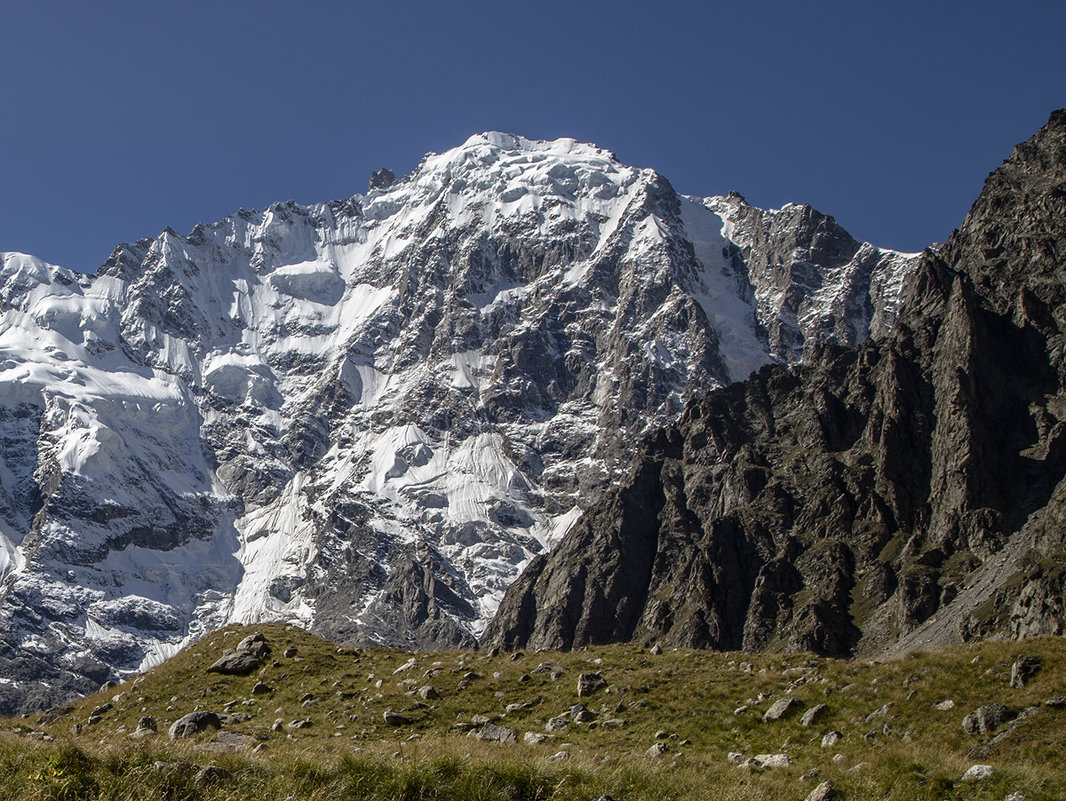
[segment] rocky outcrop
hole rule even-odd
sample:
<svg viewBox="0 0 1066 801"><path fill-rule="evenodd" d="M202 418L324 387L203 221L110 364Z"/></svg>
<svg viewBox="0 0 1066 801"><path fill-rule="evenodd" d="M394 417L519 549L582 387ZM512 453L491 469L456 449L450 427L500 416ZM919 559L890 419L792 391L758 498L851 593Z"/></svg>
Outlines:
<svg viewBox="0 0 1066 801"><path fill-rule="evenodd" d="M510 589L483 641L503 647L573 648L584 644L628 640L708 648L808 650L829 654L877 653L994 634L1012 636L1063 631L1066 471L1066 111L1058 111L991 176L963 224L940 251L927 251L908 285L902 313L889 336L852 350L822 344L805 367L766 367L750 379L692 402L680 422L647 441L628 479L591 508L551 554L538 556Z"/></svg>

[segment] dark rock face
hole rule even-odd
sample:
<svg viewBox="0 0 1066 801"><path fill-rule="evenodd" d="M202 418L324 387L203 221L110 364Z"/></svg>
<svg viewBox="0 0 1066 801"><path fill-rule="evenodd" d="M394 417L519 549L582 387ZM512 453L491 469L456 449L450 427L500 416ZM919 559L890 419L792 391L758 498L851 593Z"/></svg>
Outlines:
<svg viewBox="0 0 1066 801"><path fill-rule="evenodd" d="M386 189L396 183L396 177L392 170L382 167L373 172L369 181L368 189L372 191L376 189Z"/></svg>
<svg viewBox="0 0 1066 801"><path fill-rule="evenodd" d="M483 641L506 648L574 648L585 644L630 640L703 648L809 650L825 654L876 653L999 633L1014 637L1066 631L1066 526L1066 303L1066 111L1058 111L991 176L963 224L940 252L928 251L908 286L902 313L890 336L852 350L822 344L804 368L772 367L690 404L680 423L647 441L628 479L592 507L552 553L535 559L507 594ZM826 234L825 247L837 247L839 239Z"/></svg>

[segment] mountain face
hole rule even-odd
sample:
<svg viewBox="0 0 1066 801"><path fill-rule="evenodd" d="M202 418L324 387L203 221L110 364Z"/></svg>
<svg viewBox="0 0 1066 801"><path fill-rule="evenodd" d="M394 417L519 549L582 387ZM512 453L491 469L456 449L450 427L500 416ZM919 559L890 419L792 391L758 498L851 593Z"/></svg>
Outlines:
<svg viewBox="0 0 1066 801"><path fill-rule="evenodd" d="M376 173L369 194L322 205L282 204L119 247L92 278L18 254L3 254L0 291L0 713L40 707L159 661L202 633L230 622L292 621L339 641L423 647L472 645L525 563L550 548L622 472L641 438L677 418L691 399L773 362L797 364L829 341L850 347L894 327L902 283L917 259L856 242L831 219L805 205L760 211L736 195L704 199L679 196L662 175L625 166L596 146L485 133L444 154L427 156L413 173L397 183L386 169Z"/></svg>
<svg viewBox="0 0 1066 801"><path fill-rule="evenodd" d="M507 594L484 640L510 648L573 648L584 644L629 640L706 648L808 650L824 654L877 654L982 637L1066 633L1066 131L1065 109L993 172L964 222L940 251L926 251L908 284L899 318L889 335L851 350L819 343L803 367L774 366L692 402L679 422L644 445L627 480L595 503L549 554L537 556Z"/></svg>

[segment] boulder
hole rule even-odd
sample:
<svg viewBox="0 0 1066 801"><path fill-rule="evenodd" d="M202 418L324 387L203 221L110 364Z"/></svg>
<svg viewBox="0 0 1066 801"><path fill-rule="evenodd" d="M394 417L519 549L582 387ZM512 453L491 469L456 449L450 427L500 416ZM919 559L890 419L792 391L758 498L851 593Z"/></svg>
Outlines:
<svg viewBox="0 0 1066 801"><path fill-rule="evenodd" d="M578 697L584 697L590 695L608 685L606 681L599 673L582 673L578 675L577 688L577 693Z"/></svg>
<svg viewBox="0 0 1066 801"><path fill-rule="evenodd" d="M760 754L753 756L751 762L755 767L768 769L788 767L791 763L791 760L787 754L780 753L776 754Z"/></svg>
<svg viewBox="0 0 1066 801"><path fill-rule="evenodd" d="M649 757L658 757L668 752L667 746L663 743L656 743L646 750L645 755Z"/></svg>
<svg viewBox="0 0 1066 801"><path fill-rule="evenodd" d="M831 748L841 739L842 733L838 731L830 731L824 735L821 741L821 748Z"/></svg>
<svg viewBox="0 0 1066 801"><path fill-rule="evenodd" d="M565 716L558 716L549 719L545 726L546 731L551 732L560 731L566 729L570 723L570 719Z"/></svg>
<svg viewBox="0 0 1066 801"><path fill-rule="evenodd" d="M1019 655L1012 665L1010 680L1010 686L1013 688L1021 688L1025 685L1026 681L1038 673L1041 667L1041 661L1039 657L1028 655Z"/></svg>
<svg viewBox="0 0 1066 801"><path fill-rule="evenodd" d="M169 739L173 740L190 737L208 728L220 729L222 725L218 715L208 711L196 711L188 714L180 718L171 725L168 730Z"/></svg>
<svg viewBox="0 0 1066 801"><path fill-rule="evenodd" d="M991 733L1015 716L1005 705L998 703L993 703L981 706L964 717L962 723L962 727L967 734L974 735Z"/></svg>
<svg viewBox="0 0 1066 801"><path fill-rule="evenodd" d="M994 772L994 768L990 765L984 764L976 764L968 768L959 780L959 782L965 782L989 778L993 776Z"/></svg>
<svg viewBox="0 0 1066 801"><path fill-rule="evenodd" d="M806 710L800 720L802 726L807 727L811 725L828 710L828 706L825 704L818 704Z"/></svg>
<svg viewBox="0 0 1066 801"><path fill-rule="evenodd" d="M411 719L404 715L394 711L390 708L385 710L383 714L383 718L385 723L391 726L399 726L411 724Z"/></svg>
<svg viewBox="0 0 1066 801"><path fill-rule="evenodd" d="M810 792L804 801L827 801L834 797L834 791L830 782L827 780L821 783Z"/></svg>
<svg viewBox="0 0 1066 801"><path fill-rule="evenodd" d="M764 714L762 720L765 722L773 722L795 713L801 705L800 701L792 696L775 701Z"/></svg>
<svg viewBox="0 0 1066 801"><path fill-rule="evenodd" d="M517 742L516 734L511 730L492 723L486 723L476 734L477 739L485 741L503 743Z"/></svg>

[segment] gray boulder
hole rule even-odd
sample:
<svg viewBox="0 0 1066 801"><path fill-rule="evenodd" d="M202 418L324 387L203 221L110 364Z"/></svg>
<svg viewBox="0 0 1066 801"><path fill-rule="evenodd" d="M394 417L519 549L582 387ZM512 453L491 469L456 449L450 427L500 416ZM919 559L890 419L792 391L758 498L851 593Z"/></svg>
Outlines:
<svg viewBox="0 0 1066 801"><path fill-rule="evenodd" d="M599 673L581 673L578 678L577 687L577 693L578 697L585 697L605 687L607 683Z"/></svg>
<svg viewBox="0 0 1066 801"><path fill-rule="evenodd" d="M168 730L168 735L171 740L191 737L208 728L220 729L222 724L218 715L208 711L196 711L188 714L180 718L171 725Z"/></svg>
<svg viewBox="0 0 1066 801"><path fill-rule="evenodd" d="M991 733L1014 717L1014 713L1001 703L994 703L981 706L965 716L962 722L962 727L967 734L974 735Z"/></svg>
<svg viewBox="0 0 1066 801"><path fill-rule="evenodd" d="M485 741L502 743L517 742L516 734L511 730L492 723L486 723L475 735L477 739Z"/></svg>
<svg viewBox="0 0 1066 801"><path fill-rule="evenodd" d="M1039 672L1042 663L1039 657L1027 655L1019 655L1013 664L1011 669L1010 686L1013 688L1022 688L1028 680Z"/></svg>
<svg viewBox="0 0 1066 801"><path fill-rule="evenodd" d="M825 704L818 704L806 710L800 720L802 726L807 727L811 725L828 710L828 706Z"/></svg>
<svg viewBox="0 0 1066 801"><path fill-rule="evenodd" d="M775 701L764 714L762 720L765 722L777 721L795 713L801 705L800 701L792 696Z"/></svg>

